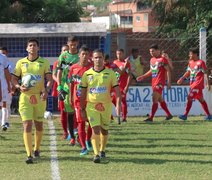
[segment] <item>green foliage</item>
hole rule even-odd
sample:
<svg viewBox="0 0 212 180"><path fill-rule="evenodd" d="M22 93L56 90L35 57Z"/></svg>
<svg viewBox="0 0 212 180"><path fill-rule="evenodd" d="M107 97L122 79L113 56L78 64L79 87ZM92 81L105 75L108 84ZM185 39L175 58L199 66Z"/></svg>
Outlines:
<svg viewBox="0 0 212 180"><path fill-rule="evenodd" d="M206 27L209 31L212 27L212 7L211 9L212 0L206 0L202 1L196 0L163 0L148 0L151 2L156 13L156 20L160 22L161 24L159 31L170 33L179 34L184 30L188 33L194 33L198 32L201 27Z"/></svg>
<svg viewBox="0 0 212 180"><path fill-rule="evenodd" d="M199 29L202 27L205 27L207 31L209 38L212 34L212 0L206 0L202 1L198 0L148 0L151 4L156 14L155 16L160 25L157 31L159 33L164 33L168 35L168 36L182 38L181 43L181 49L189 49L189 43L184 39L187 37L199 33ZM208 50L208 59L212 54L212 43L208 40L207 48Z"/></svg>
<svg viewBox="0 0 212 180"><path fill-rule="evenodd" d="M80 5L77 0L21 0L17 1L13 0L8 1L6 0L1 0L0 9L0 23L39 23L72 22L79 22L80 20L80 14L82 13L82 9Z"/></svg>

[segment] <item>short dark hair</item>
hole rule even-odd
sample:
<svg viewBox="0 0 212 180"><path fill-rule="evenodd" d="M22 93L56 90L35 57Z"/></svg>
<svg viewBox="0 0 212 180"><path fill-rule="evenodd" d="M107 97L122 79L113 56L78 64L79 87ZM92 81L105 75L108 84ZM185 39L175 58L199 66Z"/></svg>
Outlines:
<svg viewBox="0 0 212 180"><path fill-rule="evenodd" d="M79 39L75 36L70 35L72 36L68 37L68 42L72 41L77 42L78 40Z"/></svg>
<svg viewBox="0 0 212 180"><path fill-rule="evenodd" d="M124 49L120 48L120 49L115 50L118 51L119 51L124 53Z"/></svg>
<svg viewBox="0 0 212 180"><path fill-rule="evenodd" d="M27 47L29 43L34 42L36 43L39 48L39 41L37 39L33 38L29 39L28 39L27 43Z"/></svg>
<svg viewBox="0 0 212 180"><path fill-rule="evenodd" d="M86 46L88 45L82 45L80 49L79 48L79 52L86 51L90 51L90 49Z"/></svg>
<svg viewBox="0 0 212 180"><path fill-rule="evenodd" d="M93 54L96 53L102 53L103 57L104 55L104 54L103 50L99 49L95 49L93 52Z"/></svg>
<svg viewBox="0 0 212 180"><path fill-rule="evenodd" d="M189 49L189 52L191 52L195 54L199 55L199 48L197 47L193 47Z"/></svg>
<svg viewBox="0 0 212 180"><path fill-rule="evenodd" d="M152 44L149 49L154 49L158 50L159 48L157 44Z"/></svg>
<svg viewBox="0 0 212 180"><path fill-rule="evenodd" d="M61 46L63 47L70 47L66 44L65 44L63 45Z"/></svg>
<svg viewBox="0 0 212 180"><path fill-rule="evenodd" d="M7 52L8 51L7 47L3 46L1 48L0 46L0 50L6 51Z"/></svg>

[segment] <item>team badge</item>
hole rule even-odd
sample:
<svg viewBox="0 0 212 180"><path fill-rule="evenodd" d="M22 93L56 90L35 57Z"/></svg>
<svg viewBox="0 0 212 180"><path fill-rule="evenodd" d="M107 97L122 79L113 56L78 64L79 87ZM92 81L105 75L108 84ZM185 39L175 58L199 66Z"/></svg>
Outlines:
<svg viewBox="0 0 212 180"><path fill-rule="evenodd" d="M90 82L93 81L94 77L93 76L89 76L88 79Z"/></svg>
<svg viewBox="0 0 212 180"><path fill-rule="evenodd" d="M95 109L98 111L105 111L105 109L102 103L99 103L95 105Z"/></svg>

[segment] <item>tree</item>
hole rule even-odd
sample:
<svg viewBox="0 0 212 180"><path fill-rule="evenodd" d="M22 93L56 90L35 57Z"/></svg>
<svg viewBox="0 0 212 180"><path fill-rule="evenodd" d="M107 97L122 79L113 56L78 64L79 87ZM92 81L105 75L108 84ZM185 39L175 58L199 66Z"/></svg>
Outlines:
<svg viewBox="0 0 212 180"><path fill-rule="evenodd" d="M209 31L207 32L211 31L212 27L212 0L205 0L203 1L197 0L149 0L150 4L151 3L156 14L156 21L159 21L161 25L160 26L159 31L167 32L172 33L179 34L183 32L184 31L191 33L196 32L198 32L200 27L205 27Z"/></svg>
<svg viewBox="0 0 212 180"><path fill-rule="evenodd" d="M83 12L81 7L77 0L8 0L1 0L0 9L0 23L43 23L64 22L79 22L80 20L80 16Z"/></svg>
<svg viewBox="0 0 212 180"><path fill-rule="evenodd" d="M211 42L212 36L212 0L175 0L136 0L136 2L146 2L148 1L151 5L155 14L155 20L160 23L157 33L166 33L166 35L171 36L177 37L181 39L180 44L182 49L186 49L190 47L189 39L187 37L191 36L198 33L201 27L205 27L208 33L207 46L208 52L208 56L212 56L212 40Z"/></svg>

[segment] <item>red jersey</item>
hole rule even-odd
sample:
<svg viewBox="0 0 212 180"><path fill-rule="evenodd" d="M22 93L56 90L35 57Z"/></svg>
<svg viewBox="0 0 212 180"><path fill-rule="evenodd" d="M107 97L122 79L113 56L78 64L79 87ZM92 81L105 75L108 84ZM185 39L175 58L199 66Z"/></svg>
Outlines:
<svg viewBox="0 0 212 180"><path fill-rule="evenodd" d="M116 64L112 63L108 63L104 65L106 69L107 68L109 69L116 70L118 68Z"/></svg>
<svg viewBox="0 0 212 180"><path fill-rule="evenodd" d="M206 65L204 61L203 60L199 60L193 61L195 60L190 60L188 66L187 71L189 71L190 75L190 88L193 89L204 89L204 76L206 69Z"/></svg>
<svg viewBox="0 0 212 180"><path fill-rule="evenodd" d="M73 65L72 65L69 72L68 77L69 82L72 83L73 87L73 92L74 102L77 103L75 102L80 102L81 89L80 87L81 79L85 71L86 71L92 67L93 67L93 65L89 63L86 67L84 67L80 65L78 63Z"/></svg>
<svg viewBox="0 0 212 180"><path fill-rule="evenodd" d="M122 90L126 87L128 79L128 75L129 77L128 73L131 69L130 63L128 62L126 66L126 71L124 73L120 75L119 82L119 86L121 90ZM113 64L115 64L121 71L124 67L125 62L124 60L120 61L118 60L114 60Z"/></svg>
<svg viewBox="0 0 212 180"><path fill-rule="evenodd" d="M53 84L52 91L52 95L53 97L57 97L58 96L58 92L57 89L58 85L57 82L54 81ZM52 74L57 73L57 68L58 60L54 62L52 72L54 73Z"/></svg>
<svg viewBox="0 0 212 180"><path fill-rule="evenodd" d="M161 86L164 87L165 85L166 80L167 72L165 68L165 66L168 66L168 60L163 57L157 57L159 58L152 57L150 61L150 66L152 74L152 86L153 88L157 86Z"/></svg>

